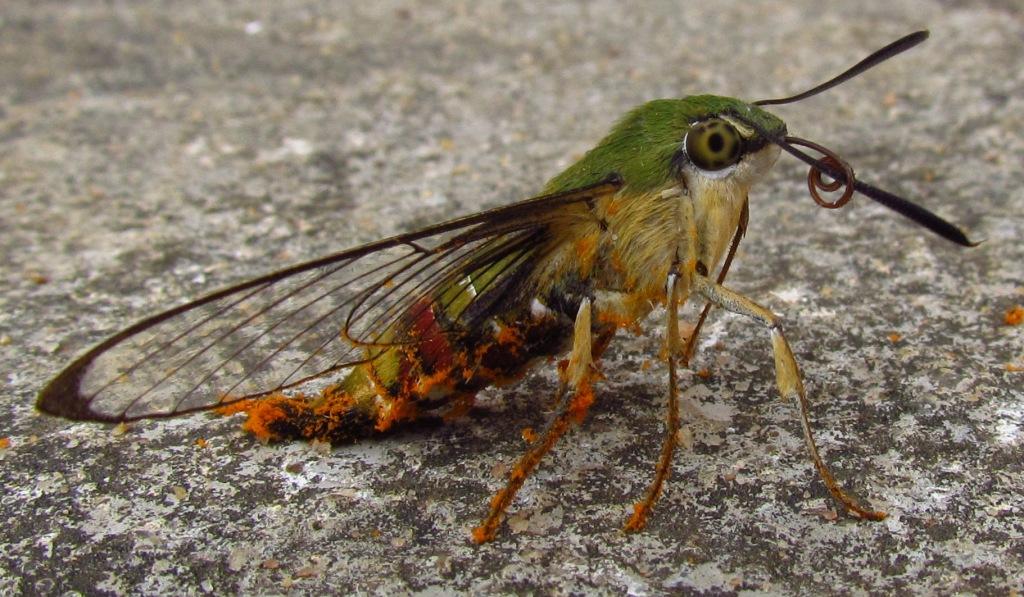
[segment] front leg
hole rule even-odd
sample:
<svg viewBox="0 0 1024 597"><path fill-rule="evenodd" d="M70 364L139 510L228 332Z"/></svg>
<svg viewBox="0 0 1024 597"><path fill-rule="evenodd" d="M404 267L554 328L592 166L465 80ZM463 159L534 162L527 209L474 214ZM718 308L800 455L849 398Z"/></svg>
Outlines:
<svg viewBox="0 0 1024 597"><path fill-rule="evenodd" d="M800 408L801 420L805 442L818 472L832 496L845 507L848 512L870 520L882 520L887 516L884 512L872 510L861 505L841 488L819 454L809 421L809 403L806 397L798 367L792 352L783 334L780 319L768 310L745 297L720 285L701 275L694 275L692 281L693 290L715 304L730 311L753 318L768 328L771 334L778 388L784 398L796 397Z"/></svg>

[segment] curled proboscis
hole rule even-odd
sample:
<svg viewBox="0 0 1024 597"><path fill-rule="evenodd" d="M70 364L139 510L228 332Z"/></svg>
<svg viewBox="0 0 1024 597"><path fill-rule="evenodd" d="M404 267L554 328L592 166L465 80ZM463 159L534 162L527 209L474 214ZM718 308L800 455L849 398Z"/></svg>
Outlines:
<svg viewBox="0 0 1024 597"><path fill-rule="evenodd" d="M787 136L784 141L792 145L800 145L821 153L824 157L810 167L807 178L810 195L819 206L830 209L842 208L853 196L855 189L856 178L852 167L832 150L811 141L797 137ZM819 191L830 193L838 190L844 188L842 195L833 201L827 201ZM826 182L823 177L828 175L832 180Z"/></svg>

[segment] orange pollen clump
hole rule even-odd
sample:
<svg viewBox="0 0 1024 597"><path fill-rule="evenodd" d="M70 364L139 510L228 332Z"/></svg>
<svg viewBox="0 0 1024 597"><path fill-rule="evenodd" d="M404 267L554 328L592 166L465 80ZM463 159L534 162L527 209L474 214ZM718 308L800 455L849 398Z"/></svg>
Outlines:
<svg viewBox="0 0 1024 597"><path fill-rule="evenodd" d="M282 397L275 399L269 399L261 401L246 401L253 404L247 411L248 419L243 423L242 428L262 440L270 440L279 438L271 429L271 423L287 418L287 413L278 406L278 402L282 402L289 399Z"/></svg>
<svg viewBox="0 0 1024 597"><path fill-rule="evenodd" d="M472 536L473 541L477 544L481 544L489 541L493 539L493 532L482 526L478 526L473 529Z"/></svg>
<svg viewBox="0 0 1024 597"><path fill-rule="evenodd" d="M646 502L639 502L634 504L633 508L634 512L625 526L625 529L629 531L637 531L642 529L646 524L646 520L649 512Z"/></svg>
<svg viewBox="0 0 1024 597"><path fill-rule="evenodd" d="M499 345L511 345L518 348L522 345L522 336L518 329L517 329L512 326L502 325L495 336L495 338Z"/></svg>
<svg viewBox="0 0 1024 597"><path fill-rule="evenodd" d="M11 445L11 441L9 437L3 437L1 438L0 439L0 449L8 449Z"/></svg>
<svg viewBox="0 0 1024 597"><path fill-rule="evenodd" d="M291 396L276 394L260 399L241 400L217 409L217 413L223 415L231 415L244 412L248 417L242 425L242 429L265 441L282 439L281 435L273 430L274 424L283 421L299 421L306 420L311 422L297 431L300 436L309 439L317 437L325 433L324 429L312 421L329 422L328 427L335 427L341 420L339 416L351 410L355 403L351 397L335 385L324 389L320 396L312 399L302 394ZM200 447L206 447L206 440L200 438L195 444Z"/></svg>
<svg viewBox="0 0 1024 597"><path fill-rule="evenodd" d="M585 417L589 408L594 403L594 394L589 382L584 381L576 391L575 395L569 409L572 417L577 423L581 423Z"/></svg>
<svg viewBox="0 0 1024 597"><path fill-rule="evenodd" d="M521 432L521 436L524 441L528 443L533 443L537 438L535 431L530 427L526 427Z"/></svg>
<svg viewBox="0 0 1024 597"><path fill-rule="evenodd" d="M448 393L454 388L454 384L451 380L449 368L427 376L421 376L417 381L414 391L417 395L426 396L436 388L440 387L444 393Z"/></svg>
<svg viewBox="0 0 1024 597"><path fill-rule="evenodd" d="M897 332L892 332L887 336L890 341L890 342L895 343L899 342L902 338L902 335Z"/></svg>
<svg viewBox="0 0 1024 597"><path fill-rule="evenodd" d="M409 400L398 397L390 400L388 405L380 409L380 411L375 429L382 432L387 430L397 422L412 420L417 417L417 410L414 404Z"/></svg>
<svg viewBox="0 0 1024 597"><path fill-rule="evenodd" d="M1024 323L1024 306L1016 305L1016 306L1008 310L1004 318L1004 323L1007 325L1011 325L1015 326Z"/></svg>

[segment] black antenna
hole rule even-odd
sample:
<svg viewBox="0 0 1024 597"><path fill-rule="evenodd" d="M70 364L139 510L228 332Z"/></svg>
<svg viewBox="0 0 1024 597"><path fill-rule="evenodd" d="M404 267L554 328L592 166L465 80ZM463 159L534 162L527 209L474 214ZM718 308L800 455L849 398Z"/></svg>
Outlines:
<svg viewBox="0 0 1024 597"><path fill-rule="evenodd" d="M819 205L833 209L846 205L855 190L944 238L962 246L976 246L961 229L930 211L902 197L856 179L852 168L833 151L818 144L800 138L770 133L757 123L739 113L732 115L755 130L762 137L779 146L811 167L808 177L809 191ZM826 91L903 52L925 41L930 34L926 29L905 36L874 52L839 75L802 93L790 97L755 101L753 105L761 106L785 104L799 101ZM818 193L818 189L829 191L837 190L841 185L846 187L842 196L834 202L825 202ZM824 159L817 159L797 149L795 145L805 146L824 154ZM835 182L823 183L822 174L828 175Z"/></svg>
<svg viewBox="0 0 1024 597"><path fill-rule="evenodd" d="M785 104L799 101L826 91L899 54L925 41L929 36L929 32L925 29L905 36L874 52L841 74L813 88L799 94L785 98L775 99L759 100L751 103L761 106Z"/></svg>

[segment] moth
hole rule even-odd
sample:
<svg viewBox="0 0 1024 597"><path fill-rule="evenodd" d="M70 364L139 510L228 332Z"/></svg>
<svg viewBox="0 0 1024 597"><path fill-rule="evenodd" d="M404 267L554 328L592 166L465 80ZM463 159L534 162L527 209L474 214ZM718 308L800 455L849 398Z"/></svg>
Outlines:
<svg viewBox="0 0 1024 597"><path fill-rule="evenodd" d="M338 444L375 436L427 418L450 419L466 412L480 389L517 380L532 366L562 354L554 411L491 502L489 513L472 534L477 542L493 540L517 491L563 434L584 419L593 398L600 357L619 329L633 327L663 306L668 367L667 426L652 482L626 524L626 530L642 529L669 473L680 427L677 366L687 364L708 311L713 305L753 319L771 339L779 393L796 399L809 456L832 496L852 515L876 521L885 517L842 490L815 447L801 376L777 315L723 284L749 221L748 193L784 151L809 164L808 191L820 206L838 209L859 192L950 241L972 247L962 230L912 202L857 179L851 166L828 148L788 134L785 123L764 109L819 94L926 40L928 32L919 30L875 52L840 75L797 96L752 102L709 94L650 101L628 112L592 150L547 183L539 196L309 261L238 284L140 321L94 347L65 368L37 397L39 410L70 419L116 423L177 416L198 411L244 412L244 428L265 440L315 439ZM693 331L684 341L679 332L679 306L691 298L706 303ZM820 194L842 192L831 202Z"/></svg>

